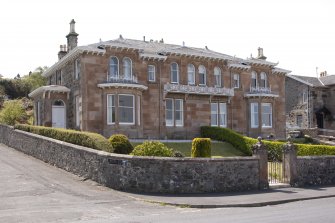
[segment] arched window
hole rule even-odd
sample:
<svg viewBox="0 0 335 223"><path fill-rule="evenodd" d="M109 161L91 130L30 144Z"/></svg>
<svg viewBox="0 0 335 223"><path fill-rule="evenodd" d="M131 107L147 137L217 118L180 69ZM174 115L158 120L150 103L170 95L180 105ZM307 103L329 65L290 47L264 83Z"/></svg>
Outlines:
<svg viewBox="0 0 335 223"><path fill-rule="evenodd" d="M64 102L61 100L55 100L53 104L53 106L65 106Z"/></svg>
<svg viewBox="0 0 335 223"><path fill-rule="evenodd" d="M261 72L260 77L261 75L260 86L261 87L267 88L268 87L267 74L265 72Z"/></svg>
<svg viewBox="0 0 335 223"><path fill-rule="evenodd" d="M131 80L132 76L132 62L130 58L126 57L123 60L123 73L124 79L129 80Z"/></svg>
<svg viewBox="0 0 335 223"><path fill-rule="evenodd" d="M111 57L109 63L109 79L112 78L117 78L119 73L119 62L117 57Z"/></svg>
<svg viewBox="0 0 335 223"><path fill-rule="evenodd" d="M179 68L177 63L172 63L171 66L171 83L179 83Z"/></svg>
<svg viewBox="0 0 335 223"><path fill-rule="evenodd" d="M206 85L206 68L202 65L200 65L198 69L199 73L199 85Z"/></svg>
<svg viewBox="0 0 335 223"><path fill-rule="evenodd" d="M257 73L254 71L252 71L251 76L251 87L255 88L258 87L257 78Z"/></svg>
<svg viewBox="0 0 335 223"><path fill-rule="evenodd" d="M187 68L188 76L188 84L190 85L194 85L195 83L195 68L193 64L188 64L188 70Z"/></svg>
<svg viewBox="0 0 335 223"><path fill-rule="evenodd" d="M219 67L215 67L214 70L215 83L215 87L221 87L221 69Z"/></svg>

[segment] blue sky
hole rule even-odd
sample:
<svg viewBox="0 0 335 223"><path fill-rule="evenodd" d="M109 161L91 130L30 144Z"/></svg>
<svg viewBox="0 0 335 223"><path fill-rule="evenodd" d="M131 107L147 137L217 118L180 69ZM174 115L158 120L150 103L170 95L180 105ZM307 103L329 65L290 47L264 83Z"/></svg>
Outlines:
<svg viewBox="0 0 335 223"><path fill-rule="evenodd" d="M82 1L75 0L65 1L12 0L0 3L0 73L6 77L13 77L19 73L23 76L39 66L51 66L56 62L60 44L65 44L71 18L76 20L76 30L79 35L79 46L97 42L101 39L104 41L118 38L121 33L124 38L142 39L144 35L148 39L160 40L162 37L166 43L180 44L184 41L187 46L202 47L208 46L211 50L243 58L257 55L257 48L262 47L269 61L279 62L279 67L290 70L295 74L299 75L316 76L316 72L327 70L328 74L335 74L335 31L334 27L335 15L332 11L335 7L335 2L330 0L308 1L291 1L287 0L277 1L254 0L226 1L218 0L196 1L181 1L171 0L167 1L147 0L137 1L133 0L123 1L108 0Z"/></svg>

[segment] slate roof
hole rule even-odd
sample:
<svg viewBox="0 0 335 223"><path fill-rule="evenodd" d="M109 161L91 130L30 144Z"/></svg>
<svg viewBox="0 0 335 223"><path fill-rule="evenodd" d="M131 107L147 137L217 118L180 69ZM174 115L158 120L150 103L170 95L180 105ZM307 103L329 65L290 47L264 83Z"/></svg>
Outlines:
<svg viewBox="0 0 335 223"><path fill-rule="evenodd" d="M91 44L84 46L79 46L75 48L69 52L60 60L53 65L47 70L42 74L46 77L52 75L56 70L61 68L64 64L76 58L79 54L84 53L90 53L102 55L106 53L106 48L122 48L139 51L138 52L141 58L155 58L161 60L165 60L167 56L171 54L191 56L212 59L225 60L229 61L229 64L234 64L234 66L245 69L250 68L249 64L250 65L254 64L274 68L279 63L274 63L267 61L254 58L243 59L233 56L228 55L211 50L206 47L204 48L200 48L170 44L165 43L156 41L147 41L130 39L126 39L121 37L118 39ZM281 69L279 73L289 73L290 71Z"/></svg>
<svg viewBox="0 0 335 223"><path fill-rule="evenodd" d="M288 75L288 77L292 77L292 78L297 80L298 78L298 82L300 79L302 82L306 82L310 84L314 87L323 87L331 85L335 85L335 75L330 75L322 77L317 78L317 77L304 76L294 75Z"/></svg>

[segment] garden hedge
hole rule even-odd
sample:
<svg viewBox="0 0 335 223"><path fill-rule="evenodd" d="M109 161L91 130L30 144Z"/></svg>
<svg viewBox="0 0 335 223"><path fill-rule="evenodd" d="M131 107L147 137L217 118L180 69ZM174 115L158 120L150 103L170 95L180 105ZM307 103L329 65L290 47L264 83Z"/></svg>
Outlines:
<svg viewBox="0 0 335 223"><path fill-rule="evenodd" d="M98 150L101 150L109 152L113 152L113 148L112 145L106 138L99 134L90 132L78 131L66 129L46 127L42 126L37 126L18 124L13 127L17 129L48 137L59 140L74 144L83 146Z"/></svg>
<svg viewBox="0 0 335 223"><path fill-rule="evenodd" d="M210 138L194 138L192 142L192 146L191 157L195 158L196 157L206 157L210 158L211 156L211 142Z"/></svg>
<svg viewBox="0 0 335 223"><path fill-rule="evenodd" d="M252 138L244 136L230 129L218 127L204 126L201 129L201 136L210 138L214 140L223 141L229 142L231 144L237 149L244 153L246 155L252 155L252 146L257 143L257 139ZM299 144L295 144L297 147L297 156L312 156L331 155L335 155L335 146L323 145ZM271 141L263 140L263 142L266 146L270 154L269 159L281 159L283 145L287 142Z"/></svg>

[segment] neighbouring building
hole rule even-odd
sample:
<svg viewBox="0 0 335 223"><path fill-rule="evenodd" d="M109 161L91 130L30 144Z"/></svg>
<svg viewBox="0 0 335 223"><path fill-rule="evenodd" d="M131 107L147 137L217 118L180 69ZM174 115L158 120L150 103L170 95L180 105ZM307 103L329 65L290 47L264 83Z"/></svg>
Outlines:
<svg viewBox="0 0 335 223"><path fill-rule="evenodd" d="M198 48L181 45L166 44L163 40L155 41L126 39L121 36L115 40L100 42L84 46L77 46L78 36L75 30L75 23L73 19L70 24L70 32L67 36L67 45L61 45L58 55L59 61L42 74L48 78L48 86L41 87L30 93L35 103L35 124L40 125L76 129L100 133L107 137L116 133L122 133L131 138L167 139L190 139L200 135L200 127L209 125L226 127L251 137L274 135L279 138L285 137L285 76L289 71L276 67L277 63L266 61L262 48L258 48L258 58L242 59L213 51L207 48Z"/></svg>
<svg viewBox="0 0 335 223"><path fill-rule="evenodd" d="M335 129L335 79L335 75L327 75L327 72L322 72L319 77L315 77L292 75L287 75L286 80L286 104L287 126L289 128L299 128L303 129L315 127L329 129Z"/></svg>

